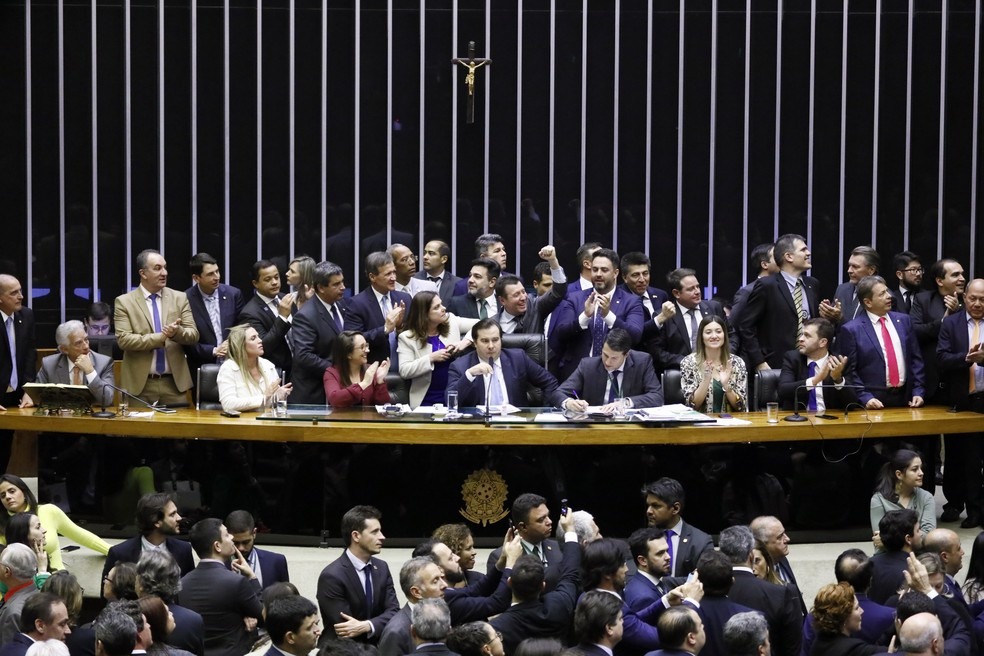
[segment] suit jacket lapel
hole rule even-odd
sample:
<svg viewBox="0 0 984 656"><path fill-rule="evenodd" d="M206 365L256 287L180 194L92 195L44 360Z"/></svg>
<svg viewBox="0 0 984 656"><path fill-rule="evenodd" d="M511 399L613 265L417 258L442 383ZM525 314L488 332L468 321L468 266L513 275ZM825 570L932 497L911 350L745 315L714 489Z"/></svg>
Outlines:
<svg viewBox="0 0 984 656"><path fill-rule="evenodd" d="M884 366L885 363L884 352L876 334L874 327L866 314L862 320L861 323L862 330L870 341L871 350L875 352Z"/></svg>
<svg viewBox="0 0 984 656"><path fill-rule="evenodd" d="M70 382L69 375L68 356L63 354L57 360L55 368L55 374L56 378L53 382L59 383L66 382Z"/></svg>
<svg viewBox="0 0 984 656"><path fill-rule="evenodd" d="M366 608L366 601L365 597L364 586L361 581L355 568L347 555L343 553L342 564L349 582L350 589L354 591L352 598L356 606L352 608L353 616L358 617L358 607L366 609L366 618L371 616L371 609ZM373 577L373 583L375 587L375 577Z"/></svg>

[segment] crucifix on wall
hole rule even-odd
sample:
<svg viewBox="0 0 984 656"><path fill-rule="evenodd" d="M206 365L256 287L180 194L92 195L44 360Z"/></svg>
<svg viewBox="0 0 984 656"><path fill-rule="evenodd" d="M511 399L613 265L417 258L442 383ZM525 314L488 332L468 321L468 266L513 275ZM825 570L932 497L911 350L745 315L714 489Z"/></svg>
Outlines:
<svg viewBox="0 0 984 656"><path fill-rule="evenodd" d="M459 64L467 68L467 73L465 79L467 90L466 123L470 124L474 124L474 115L475 99L474 95L475 81L475 71L479 68L485 65L491 65L491 58L475 58L475 41L469 41L468 46L468 56L465 58L456 58L452 59L452 64Z"/></svg>

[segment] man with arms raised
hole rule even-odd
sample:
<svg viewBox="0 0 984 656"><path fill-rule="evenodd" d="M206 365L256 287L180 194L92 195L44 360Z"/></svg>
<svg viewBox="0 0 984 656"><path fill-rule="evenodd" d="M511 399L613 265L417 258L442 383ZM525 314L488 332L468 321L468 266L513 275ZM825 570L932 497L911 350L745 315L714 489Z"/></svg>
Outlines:
<svg viewBox="0 0 984 656"><path fill-rule="evenodd" d="M337 559L325 567L319 576L317 598L325 630L319 642L323 646L328 639L348 638L376 645L386 625L398 611L399 607L392 579L387 563L376 556L382 551L385 538L381 528L381 512L372 506L358 505L346 512L341 521L341 532L346 549Z"/></svg>
<svg viewBox="0 0 984 656"><path fill-rule="evenodd" d="M550 538L553 527L548 506L544 497L534 493L524 493L515 498L511 508L510 519L514 527L515 533L519 538L523 554L532 554L544 565L545 572L546 592L556 587L561 573L559 569L563 554L558 542ZM487 562L487 567L490 571L500 559L504 548L500 547L491 553ZM573 531L573 517L569 529ZM565 532L567 525L561 522Z"/></svg>
<svg viewBox="0 0 984 656"><path fill-rule="evenodd" d="M152 493L143 496L138 502L136 512L136 524L142 535L126 540L110 548L104 565L102 577L104 581L117 562L139 562L142 552L162 548L171 553L181 570L182 576L194 570L194 562L191 546L186 542L173 537L179 534L181 517L178 513L173 497L166 493Z"/></svg>
<svg viewBox="0 0 984 656"><path fill-rule="evenodd" d="M698 337L698 327L703 319L710 316L726 317L724 310L719 302L702 300L701 286L694 269L678 268L668 273L666 279L672 298L672 305L667 309L666 318L660 330L656 333L653 343L648 346L659 370L678 369L683 358L696 351ZM729 325L729 334L733 332Z"/></svg>
<svg viewBox="0 0 984 656"><path fill-rule="evenodd" d="M502 327L504 333L542 334L544 330L545 320L564 299L567 288L566 276L558 260L553 246L548 245L540 249L539 257L549 264L552 282L551 291L541 296L527 292L520 278L513 275L502 275L496 283L495 292L499 308L496 318Z"/></svg>

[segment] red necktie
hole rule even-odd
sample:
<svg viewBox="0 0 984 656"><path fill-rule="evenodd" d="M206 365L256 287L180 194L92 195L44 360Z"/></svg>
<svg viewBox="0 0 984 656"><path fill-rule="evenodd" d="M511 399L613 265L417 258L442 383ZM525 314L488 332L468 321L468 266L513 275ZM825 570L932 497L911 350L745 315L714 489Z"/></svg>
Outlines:
<svg viewBox="0 0 984 656"><path fill-rule="evenodd" d="M899 387L900 383L900 374L895 350L890 333L887 328L885 316L879 319L888 368L888 382L890 387Z"/></svg>

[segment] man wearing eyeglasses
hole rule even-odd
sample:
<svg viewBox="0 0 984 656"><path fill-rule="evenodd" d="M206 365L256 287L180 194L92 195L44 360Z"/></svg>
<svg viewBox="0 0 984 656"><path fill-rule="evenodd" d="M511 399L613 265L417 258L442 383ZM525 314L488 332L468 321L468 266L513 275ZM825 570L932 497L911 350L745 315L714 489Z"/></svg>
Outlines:
<svg viewBox="0 0 984 656"><path fill-rule="evenodd" d="M917 293L921 291L924 270L919 256L911 251L903 251L893 257L894 271L899 283L898 289L892 291L894 305L892 310L910 315L913 302Z"/></svg>

